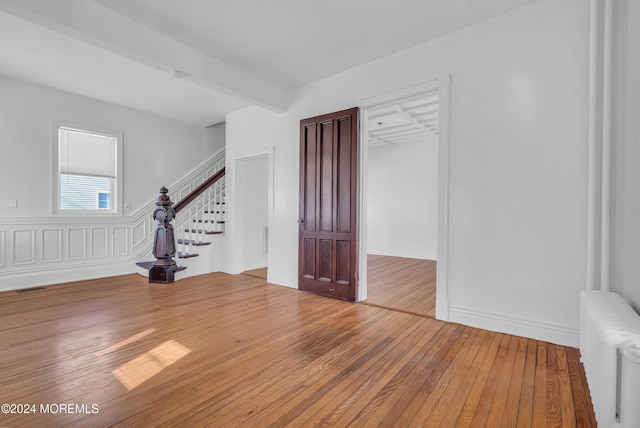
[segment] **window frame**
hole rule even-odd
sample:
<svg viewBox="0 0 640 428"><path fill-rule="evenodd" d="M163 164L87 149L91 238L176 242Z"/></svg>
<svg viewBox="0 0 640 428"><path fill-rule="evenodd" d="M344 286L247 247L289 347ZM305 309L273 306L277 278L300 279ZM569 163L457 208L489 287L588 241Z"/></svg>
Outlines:
<svg viewBox="0 0 640 428"><path fill-rule="evenodd" d="M119 216L123 214L123 191L124 187L123 172L123 132L97 126L77 123L60 120L52 120L52 186L51 199L52 215L89 216ZM89 209L64 209L60 207L60 198L61 194L60 185L60 176L61 176L59 155L60 151L59 132L60 128L65 128L83 132L111 137L116 139L116 175L115 182L110 191L110 202L113 206L108 209L101 208Z"/></svg>

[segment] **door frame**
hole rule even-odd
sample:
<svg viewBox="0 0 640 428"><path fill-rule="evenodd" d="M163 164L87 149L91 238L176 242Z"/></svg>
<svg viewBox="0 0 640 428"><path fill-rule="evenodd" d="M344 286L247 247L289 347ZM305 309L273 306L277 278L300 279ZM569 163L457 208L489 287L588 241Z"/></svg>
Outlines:
<svg viewBox="0 0 640 428"><path fill-rule="evenodd" d="M450 118L450 75L444 75L425 83L405 88L395 91L367 98L361 100L360 176L359 251L359 280L357 294L358 301L367 300L367 259L368 171L368 153L367 122L369 109L393 102L397 102L429 92L438 91L439 97L439 114L440 120L438 146L438 233L436 295L436 319L449 320L448 282L449 262L449 204L450 144L449 140Z"/></svg>
<svg viewBox="0 0 640 428"><path fill-rule="evenodd" d="M233 157L234 165L234 172L233 189L227 189L227 213L235 208L235 201L228 196L234 194L237 186L240 168L238 168L240 162L256 158L267 157L268 161L268 184L267 207L268 212L267 217L267 275L269 275L269 266L271 259L271 236L274 208L274 156L275 148L271 146L243 152L236 152ZM230 268L231 273L241 273L244 262L241 252L242 248L237 244L238 240L235 239L236 243L231 245L233 256L230 258L236 262ZM239 234L238 223L229 225L232 229L232 236Z"/></svg>

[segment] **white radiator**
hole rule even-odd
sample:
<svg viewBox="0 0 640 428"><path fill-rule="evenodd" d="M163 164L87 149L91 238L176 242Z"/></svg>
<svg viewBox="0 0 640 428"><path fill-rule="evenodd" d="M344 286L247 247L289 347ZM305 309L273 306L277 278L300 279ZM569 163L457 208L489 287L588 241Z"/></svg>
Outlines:
<svg viewBox="0 0 640 428"><path fill-rule="evenodd" d="M640 427L640 317L618 294L600 291L583 291L581 295L580 328L580 349L597 422L599 427L615 427L636 428Z"/></svg>

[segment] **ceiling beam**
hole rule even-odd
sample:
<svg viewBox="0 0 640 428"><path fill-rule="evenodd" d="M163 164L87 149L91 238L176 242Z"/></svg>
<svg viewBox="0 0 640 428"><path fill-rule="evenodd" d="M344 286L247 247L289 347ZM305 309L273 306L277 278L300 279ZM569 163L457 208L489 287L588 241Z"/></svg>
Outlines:
<svg viewBox="0 0 640 428"><path fill-rule="evenodd" d="M423 103L418 104L414 105L403 105L403 110L407 112L411 112L417 110L422 110L428 108L434 110L438 110L439 106L439 98L435 97L431 97L430 101L426 101Z"/></svg>
<svg viewBox="0 0 640 428"><path fill-rule="evenodd" d="M38 0L0 0L0 10L52 30L167 73L176 70L185 73L183 78L197 84L278 112L286 111L289 101L286 91L257 78L252 75L229 64L203 53L136 22L94 1L71 0L42 1Z"/></svg>
<svg viewBox="0 0 640 428"><path fill-rule="evenodd" d="M425 131L430 132L428 128L424 126L420 123L413 117L409 114L404 111L402 107L398 106L397 105L394 109L400 116L404 118L417 127Z"/></svg>

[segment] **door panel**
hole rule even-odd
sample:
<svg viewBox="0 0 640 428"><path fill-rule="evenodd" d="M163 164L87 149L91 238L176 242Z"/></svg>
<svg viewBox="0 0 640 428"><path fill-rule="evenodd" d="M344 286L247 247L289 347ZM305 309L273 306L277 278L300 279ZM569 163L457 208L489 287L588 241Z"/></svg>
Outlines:
<svg viewBox="0 0 640 428"><path fill-rule="evenodd" d="M302 277L306 279L315 279L315 239L309 238L305 238L303 244L304 250L302 254L303 257L302 262Z"/></svg>
<svg viewBox="0 0 640 428"><path fill-rule="evenodd" d="M321 124L322 139L321 137L320 160L320 192L320 230L331 232L333 229L333 183L334 179L333 168L333 123L330 122Z"/></svg>
<svg viewBox="0 0 640 428"><path fill-rule="evenodd" d="M305 206L301 217L303 221L302 225L306 231L314 231L316 224L316 197L315 190L316 192L315 168L305 168L304 179L304 192L307 196L304 200ZM311 165L315 165L317 148L316 147L316 123L305 128L305 146L300 148L304 151L304 157L306 162Z"/></svg>
<svg viewBox="0 0 640 428"><path fill-rule="evenodd" d="M332 247L332 243L330 239L320 239L319 242L319 275L318 280L331 282L331 273Z"/></svg>
<svg viewBox="0 0 640 428"><path fill-rule="evenodd" d="M326 296L355 301L357 286L357 251L358 229L357 225L359 133L359 110L355 108L302 120L300 131L300 193L299 238L299 289Z"/></svg>
<svg viewBox="0 0 640 428"><path fill-rule="evenodd" d="M349 136L351 122L347 123L343 119L338 122L339 126L340 137L338 141L337 176L337 224L338 232L350 233L352 225L351 212L352 208L351 197L354 190L351 185L352 181L351 166L352 168L352 160L351 156L352 150L352 142Z"/></svg>
<svg viewBox="0 0 640 428"><path fill-rule="evenodd" d="M350 281L350 263L351 259L350 254L350 241L338 240L336 243L336 258L337 262L336 267L336 282L340 284L349 285Z"/></svg>

